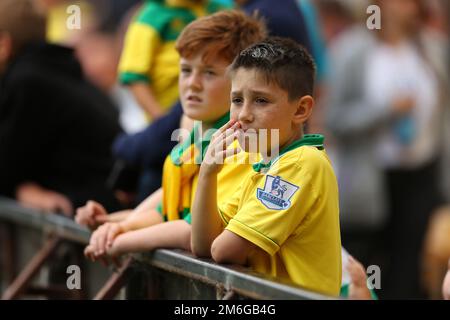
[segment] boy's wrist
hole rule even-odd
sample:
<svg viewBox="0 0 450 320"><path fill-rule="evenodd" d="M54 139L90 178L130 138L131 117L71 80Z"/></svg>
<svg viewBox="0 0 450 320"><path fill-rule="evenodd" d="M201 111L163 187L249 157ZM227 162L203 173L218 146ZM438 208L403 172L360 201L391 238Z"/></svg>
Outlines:
<svg viewBox="0 0 450 320"><path fill-rule="evenodd" d="M124 233L129 232L131 228L130 228L126 222L127 221L119 221L121 222L116 222L117 226L118 226L119 232L118 234L120 234Z"/></svg>
<svg viewBox="0 0 450 320"><path fill-rule="evenodd" d="M115 238L111 247L107 249L107 254L111 257L117 257L123 254L121 246L121 238L119 235L116 239Z"/></svg>
<svg viewBox="0 0 450 320"><path fill-rule="evenodd" d="M199 176L206 177L210 177L217 176L221 169L221 165L214 164L210 164L205 162L203 164L202 162L200 169Z"/></svg>

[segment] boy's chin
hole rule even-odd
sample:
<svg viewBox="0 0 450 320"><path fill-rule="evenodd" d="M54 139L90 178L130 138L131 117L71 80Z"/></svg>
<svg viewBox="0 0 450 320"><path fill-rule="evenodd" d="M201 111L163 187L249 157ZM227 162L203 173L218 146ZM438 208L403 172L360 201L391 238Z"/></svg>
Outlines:
<svg viewBox="0 0 450 320"><path fill-rule="evenodd" d="M201 110L183 106L183 113L189 118L196 121L206 121L207 115Z"/></svg>
<svg viewBox="0 0 450 320"><path fill-rule="evenodd" d="M183 108L183 111L186 116L192 120L197 121L199 121L207 123L213 123L217 121L221 116L209 113L204 112L204 110L194 110L187 108Z"/></svg>

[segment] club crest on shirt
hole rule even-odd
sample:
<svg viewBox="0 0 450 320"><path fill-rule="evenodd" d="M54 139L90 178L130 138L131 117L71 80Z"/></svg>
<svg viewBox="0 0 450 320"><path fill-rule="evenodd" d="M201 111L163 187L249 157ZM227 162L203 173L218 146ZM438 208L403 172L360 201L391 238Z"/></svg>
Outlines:
<svg viewBox="0 0 450 320"><path fill-rule="evenodd" d="M288 182L284 180L279 176L274 177L270 175L266 175L266 177L264 189L257 188L257 198L268 208L274 210L283 210L288 209L291 205L290 199L299 188L299 187Z"/></svg>

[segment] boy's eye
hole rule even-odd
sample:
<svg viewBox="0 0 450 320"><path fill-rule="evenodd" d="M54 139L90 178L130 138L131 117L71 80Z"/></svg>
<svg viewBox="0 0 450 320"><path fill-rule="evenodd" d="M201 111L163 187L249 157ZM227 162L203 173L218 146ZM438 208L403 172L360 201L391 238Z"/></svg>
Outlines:
<svg viewBox="0 0 450 320"><path fill-rule="evenodd" d="M211 70L210 70L206 70L205 73L206 74L209 76L213 76L217 74L213 71Z"/></svg>
<svg viewBox="0 0 450 320"><path fill-rule="evenodd" d="M243 99L238 97L234 97L236 98L232 98L232 103L236 105L242 104L243 103Z"/></svg>
<svg viewBox="0 0 450 320"><path fill-rule="evenodd" d="M255 101L257 104L266 104L270 102L266 99L264 98L256 98Z"/></svg>
<svg viewBox="0 0 450 320"><path fill-rule="evenodd" d="M182 67L181 70L181 71L183 74L187 74L191 72L191 69L186 67Z"/></svg>

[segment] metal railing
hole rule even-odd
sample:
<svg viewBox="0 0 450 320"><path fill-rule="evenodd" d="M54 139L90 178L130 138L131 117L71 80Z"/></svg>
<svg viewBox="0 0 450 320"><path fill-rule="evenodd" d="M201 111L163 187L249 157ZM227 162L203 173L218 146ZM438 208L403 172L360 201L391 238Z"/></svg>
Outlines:
<svg viewBox="0 0 450 320"><path fill-rule="evenodd" d="M332 298L305 290L291 283L284 283L279 280L256 273L244 267L219 265L208 259L199 259L184 251L159 249L152 252L140 254L134 254L124 259L124 263L110 279L95 297L97 299L109 299L114 298L122 287L126 284L126 294L125 298L130 299L301 299L332 299ZM90 236L90 231L64 216L53 214L45 214L20 206L16 202L6 198L0 197L0 223L7 223L16 227L25 227L40 230L49 235L49 239L19 275L2 294L2 299L14 299L19 297L41 266L50 259L52 250L58 245L56 239L87 244ZM18 239L23 242L28 239Z"/></svg>

